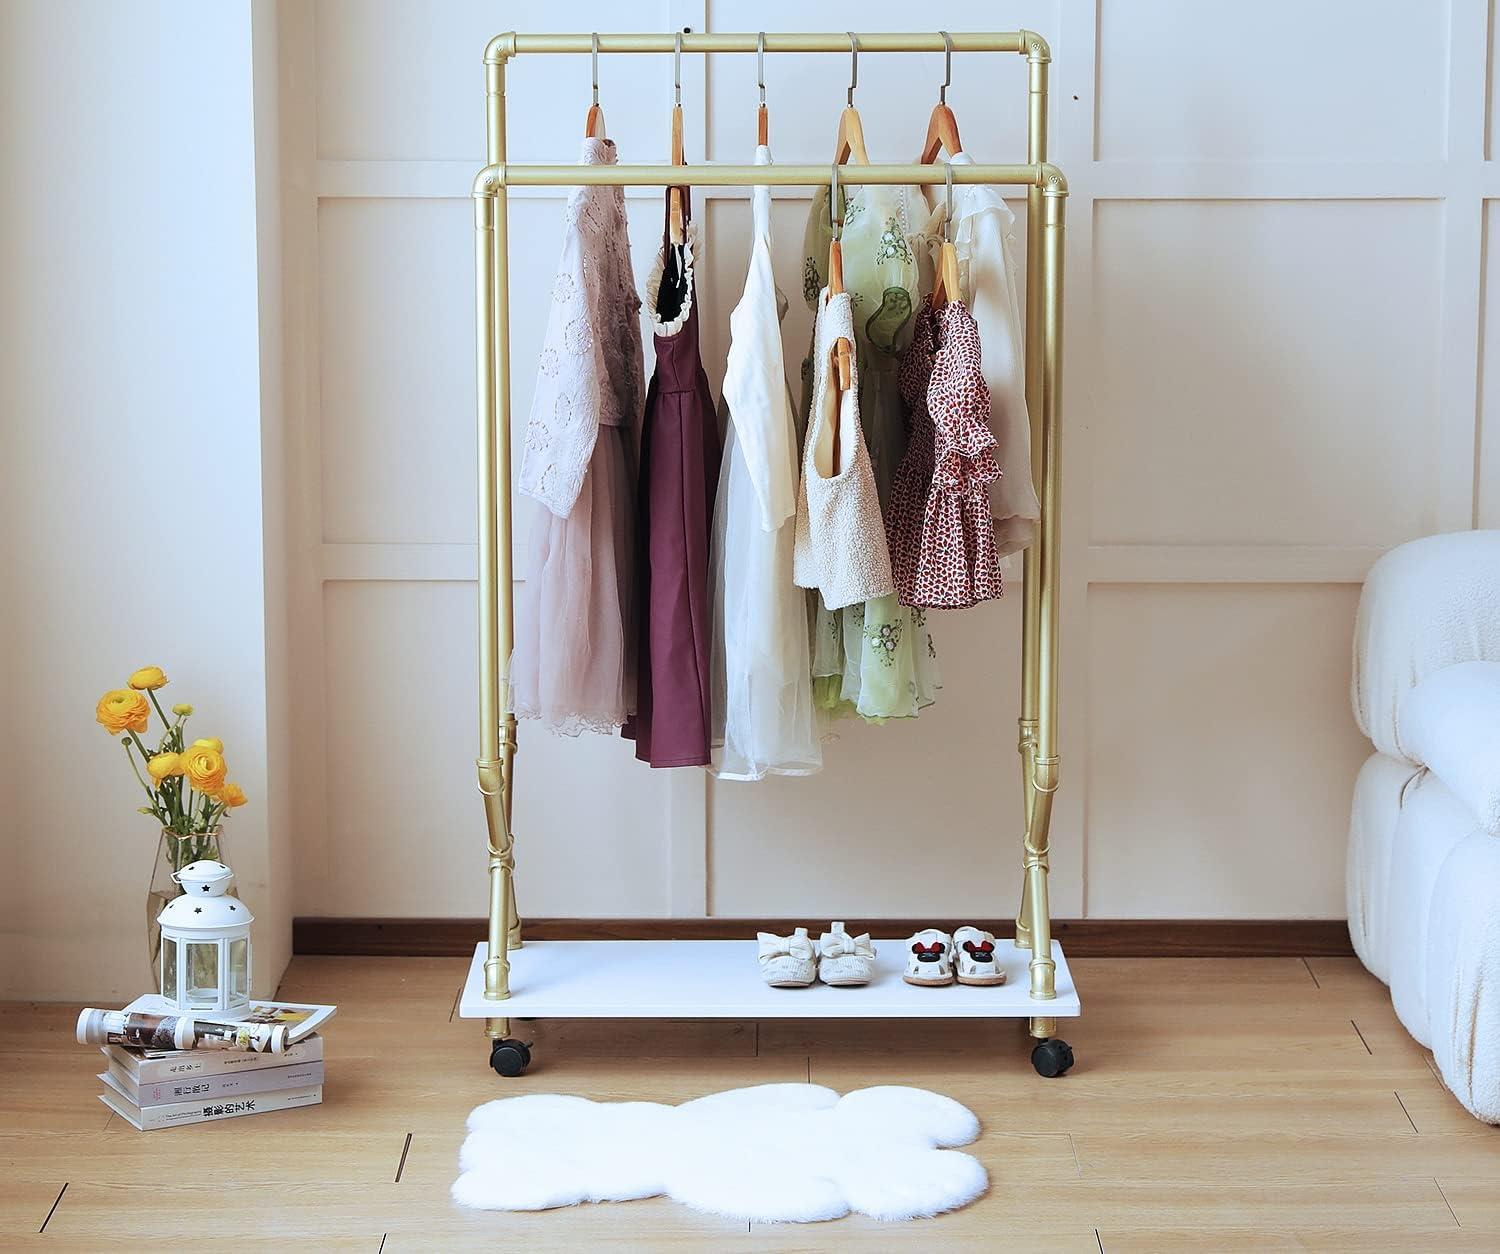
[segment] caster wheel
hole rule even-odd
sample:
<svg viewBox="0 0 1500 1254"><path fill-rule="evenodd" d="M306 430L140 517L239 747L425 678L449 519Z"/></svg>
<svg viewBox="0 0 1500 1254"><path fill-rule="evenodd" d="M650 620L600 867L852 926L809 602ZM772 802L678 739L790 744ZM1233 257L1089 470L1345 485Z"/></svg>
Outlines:
<svg viewBox="0 0 1500 1254"><path fill-rule="evenodd" d="M1065 1041L1058 1039L1046 1039L1037 1043L1032 1052L1032 1063L1037 1073L1046 1078L1055 1078L1064 1074L1074 1065L1074 1055L1072 1049Z"/></svg>
<svg viewBox="0 0 1500 1254"><path fill-rule="evenodd" d="M500 1076L513 1077L521 1075L526 1069L531 1061L531 1052L528 1045L512 1038L493 1041L490 1056L490 1065Z"/></svg>

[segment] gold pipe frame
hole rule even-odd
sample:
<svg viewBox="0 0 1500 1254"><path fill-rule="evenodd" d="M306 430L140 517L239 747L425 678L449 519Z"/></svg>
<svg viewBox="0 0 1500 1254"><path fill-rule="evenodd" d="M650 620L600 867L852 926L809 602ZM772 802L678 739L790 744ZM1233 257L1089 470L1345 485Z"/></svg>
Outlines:
<svg viewBox="0 0 1500 1254"><path fill-rule="evenodd" d="M480 790L485 796L490 893L484 996L499 1002L509 998L509 950L521 942L514 895L511 816L514 787L515 719L509 712L509 664L513 633L508 296L507 188L514 186L817 186L828 178L827 166L507 165L503 74L507 60L522 53L590 53L596 47L590 34L507 34L493 38L486 49L487 163L475 178L479 529ZM1035 539L1025 552L1022 626L1020 752L1022 761L1024 881L1015 944L1030 949L1030 997L1041 1002L1056 997L1048 887L1051 803L1058 785L1057 714L1061 337L1066 179L1046 158L1049 46L1035 32L951 33L952 50L1021 53L1028 59L1028 160L1025 164L952 166L954 183L1025 186L1028 194L1025 390L1031 422L1033 472L1041 514ZM684 34L680 46L683 53L756 52L847 52L851 44L847 33ZM850 184L946 184L950 171L935 165L841 166L840 180ZM859 52L943 51L939 33L856 35ZM596 50L603 53L664 53L676 51L678 35L599 34ZM1031 1035L1045 1038L1055 1032L1056 1019L1040 1014L1030 1019ZM508 1019L486 1019L488 1035L506 1035Z"/></svg>

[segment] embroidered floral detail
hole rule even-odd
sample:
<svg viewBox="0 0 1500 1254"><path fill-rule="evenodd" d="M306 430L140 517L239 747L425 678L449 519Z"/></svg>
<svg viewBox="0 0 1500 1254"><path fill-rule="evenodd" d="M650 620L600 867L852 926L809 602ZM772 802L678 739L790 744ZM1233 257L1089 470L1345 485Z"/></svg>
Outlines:
<svg viewBox="0 0 1500 1254"><path fill-rule="evenodd" d="M895 658L903 633L903 623L899 617L891 621L877 625L866 625L863 635L875 651L875 656L887 669L895 665Z"/></svg>
<svg viewBox="0 0 1500 1254"><path fill-rule="evenodd" d="M846 225L859 216L865 207L857 189L845 196L844 221Z"/></svg>
<svg viewBox="0 0 1500 1254"><path fill-rule="evenodd" d="M883 262L894 259L909 263L912 259L911 251L895 217L888 217L877 245L876 262Z"/></svg>
<svg viewBox="0 0 1500 1254"><path fill-rule="evenodd" d="M804 261L802 279L804 300L810 306L814 306L821 292L821 283L814 258L808 255Z"/></svg>

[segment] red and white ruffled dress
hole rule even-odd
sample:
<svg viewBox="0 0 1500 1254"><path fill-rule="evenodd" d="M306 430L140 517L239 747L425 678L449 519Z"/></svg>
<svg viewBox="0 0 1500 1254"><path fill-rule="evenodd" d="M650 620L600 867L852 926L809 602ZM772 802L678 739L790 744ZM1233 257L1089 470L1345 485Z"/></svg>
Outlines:
<svg viewBox="0 0 1500 1254"><path fill-rule="evenodd" d="M987 489L1002 473L995 456L996 439L990 428L990 396L982 371L981 343L976 322L963 302L953 301L934 313L929 296L916 319L913 338L900 366L899 385L911 419L908 448L896 472L886 515L886 530L898 598L903 605L927 608L964 608L1002 595L1001 576Z"/></svg>

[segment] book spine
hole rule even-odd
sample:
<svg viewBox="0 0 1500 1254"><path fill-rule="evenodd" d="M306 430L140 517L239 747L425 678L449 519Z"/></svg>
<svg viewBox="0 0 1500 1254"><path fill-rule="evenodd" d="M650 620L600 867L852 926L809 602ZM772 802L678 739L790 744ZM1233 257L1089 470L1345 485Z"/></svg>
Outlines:
<svg viewBox="0 0 1500 1254"><path fill-rule="evenodd" d="M169 1081L138 1086L114 1073L138 1106L145 1108L180 1102L198 1102L323 1084L324 1078L324 1063L319 1061L304 1064L225 1073L211 1076L193 1075L175 1077Z"/></svg>
<svg viewBox="0 0 1500 1254"><path fill-rule="evenodd" d="M112 1064L116 1063L140 1086L172 1082L186 1076L209 1076L234 1072L241 1072L321 1061L324 1057L322 1036L314 1035L292 1045L282 1055L208 1049L176 1052L161 1057L142 1057L116 1046L100 1047Z"/></svg>
<svg viewBox="0 0 1500 1254"><path fill-rule="evenodd" d="M141 1127L146 1130L226 1119L240 1116L321 1103L322 1099L322 1085L313 1085L291 1090L212 1101L186 1102L140 1108Z"/></svg>

